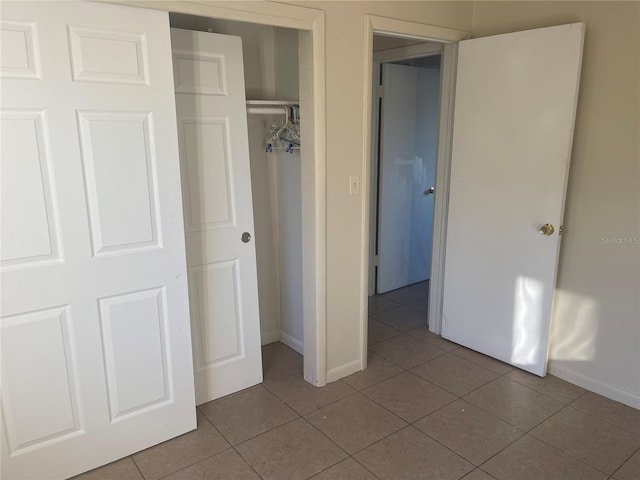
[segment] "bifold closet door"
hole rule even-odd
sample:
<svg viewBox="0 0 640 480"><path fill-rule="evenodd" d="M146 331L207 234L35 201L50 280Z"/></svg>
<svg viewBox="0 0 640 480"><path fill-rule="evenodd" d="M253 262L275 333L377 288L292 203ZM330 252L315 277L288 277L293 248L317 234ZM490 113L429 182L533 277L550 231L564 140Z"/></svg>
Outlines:
<svg viewBox="0 0 640 480"><path fill-rule="evenodd" d="M2 77L1 303L2 357L2 479L62 479L99 466L189 431L196 427L185 255L168 13L144 9L87 2L8 2L2 6L0 73Z"/></svg>
<svg viewBox="0 0 640 480"><path fill-rule="evenodd" d="M182 178L189 288L193 337L196 401L200 404L262 382L262 368L256 258L246 108L242 42L240 37L175 29L171 29Z"/></svg>

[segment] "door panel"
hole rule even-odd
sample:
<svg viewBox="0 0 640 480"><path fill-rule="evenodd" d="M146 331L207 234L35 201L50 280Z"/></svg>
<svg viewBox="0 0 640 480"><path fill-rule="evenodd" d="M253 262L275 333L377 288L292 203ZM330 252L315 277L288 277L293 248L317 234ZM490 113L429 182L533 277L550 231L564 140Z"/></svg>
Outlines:
<svg viewBox="0 0 640 480"><path fill-rule="evenodd" d="M459 46L446 255L442 335L446 338L539 375L545 375L549 332L564 203L579 83L584 24L572 24L464 41ZM554 224L555 232L550 235L541 235L538 230L545 223Z"/></svg>
<svg viewBox="0 0 640 480"><path fill-rule="evenodd" d="M0 324L2 331L2 478L65 478L115 460L196 428L187 285L187 277L168 17L166 12L87 2L13 2L3 6L0 28L3 43L0 70L2 78L2 175L1 208L2 224Z"/></svg>
<svg viewBox="0 0 640 480"><path fill-rule="evenodd" d="M381 125L378 247L377 293L383 293L428 279L430 275L433 214L433 195L425 193L435 183L435 167L438 127L440 70L392 64L383 64L383 91Z"/></svg>
<svg viewBox="0 0 640 480"><path fill-rule="evenodd" d="M241 39L237 37L175 29L171 29L183 188L191 312L197 404L201 404L261 382L262 376L256 257L253 239L246 243L241 241L244 231L253 236L253 214Z"/></svg>

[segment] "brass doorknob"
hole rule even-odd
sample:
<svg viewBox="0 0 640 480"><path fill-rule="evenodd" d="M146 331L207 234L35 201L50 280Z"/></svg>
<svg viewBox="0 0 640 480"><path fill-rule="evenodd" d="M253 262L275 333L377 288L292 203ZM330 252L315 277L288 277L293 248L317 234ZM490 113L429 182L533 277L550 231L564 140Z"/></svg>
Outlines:
<svg viewBox="0 0 640 480"><path fill-rule="evenodd" d="M554 233L555 229L553 225L548 223L546 223L539 228L539 233L543 235L551 235Z"/></svg>

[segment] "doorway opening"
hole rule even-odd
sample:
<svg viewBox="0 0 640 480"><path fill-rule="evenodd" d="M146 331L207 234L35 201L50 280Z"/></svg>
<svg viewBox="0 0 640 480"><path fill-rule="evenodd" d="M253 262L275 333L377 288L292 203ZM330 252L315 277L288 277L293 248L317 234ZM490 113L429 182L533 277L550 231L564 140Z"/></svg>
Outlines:
<svg viewBox="0 0 640 480"><path fill-rule="evenodd" d="M305 303L310 301L309 294L305 298L303 272L303 238L302 127L306 110L301 109L301 92L309 92L308 77L299 74L307 59L299 59L307 52L298 44L305 32L289 28L183 14L170 13L175 75L179 77L184 67L184 81L196 86L182 88L182 78L176 78L176 100L180 146L194 362L197 404L201 404L261 382L275 380L284 376L303 376L312 383L317 382L315 358L304 361L305 345L304 325ZM194 215L204 219L202 228L193 225ZM217 75L221 80L212 86L208 82Z"/></svg>
<svg viewBox="0 0 640 480"><path fill-rule="evenodd" d="M443 44L422 40L373 35L373 46L370 193L368 304L368 345L372 346L405 333L428 335L428 302L431 271L435 192L439 187L436 183L436 161L438 157L438 140L440 128L440 106Z"/></svg>

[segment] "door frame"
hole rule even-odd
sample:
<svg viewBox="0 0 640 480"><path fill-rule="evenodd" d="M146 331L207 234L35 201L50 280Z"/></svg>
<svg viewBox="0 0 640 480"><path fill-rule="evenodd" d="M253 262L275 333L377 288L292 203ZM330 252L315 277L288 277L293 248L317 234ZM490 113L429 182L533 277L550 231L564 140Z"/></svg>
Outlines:
<svg viewBox="0 0 640 480"><path fill-rule="evenodd" d="M305 112L309 112L301 126L301 134L305 139L300 149L301 161L302 214L304 367L304 379L316 387L325 386L327 379L326 336L326 104L325 71L325 14L322 10L270 2L227 2L223 4L197 3L192 0L98 0L104 2L171 12L295 29L299 31L299 58L300 108Z"/></svg>
<svg viewBox="0 0 640 480"><path fill-rule="evenodd" d="M471 33L466 31L372 15L365 15L365 42L364 62L366 85L363 111L364 139L362 165L362 177L370 180L372 163L372 142L373 88L372 75L374 66L373 43L373 34L442 43L440 114L436 167L436 188L434 202L433 233L431 275L429 285L429 303L428 307L429 331L440 335L441 329L447 218L450 176L452 132L457 56L457 42L470 38ZM361 269L360 344L361 369L367 368L368 328L369 261L371 209L371 181L363 182L361 243L362 247Z"/></svg>
<svg viewBox="0 0 640 480"><path fill-rule="evenodd" d="M377 246L378 230L378 206L379 185L378 181L379 167L380 126L380 105L378 100L381 93L380 77L381 73L380 68L382 64L391 62L437 55L442 55L442 45L431 42L382 50L377 52L373 52L373 63L371 75L372 91L371 142L370 187L370 220L369 239L368 296L374 295L376 291L375 259L376 255L374 246Z"/></svg>

